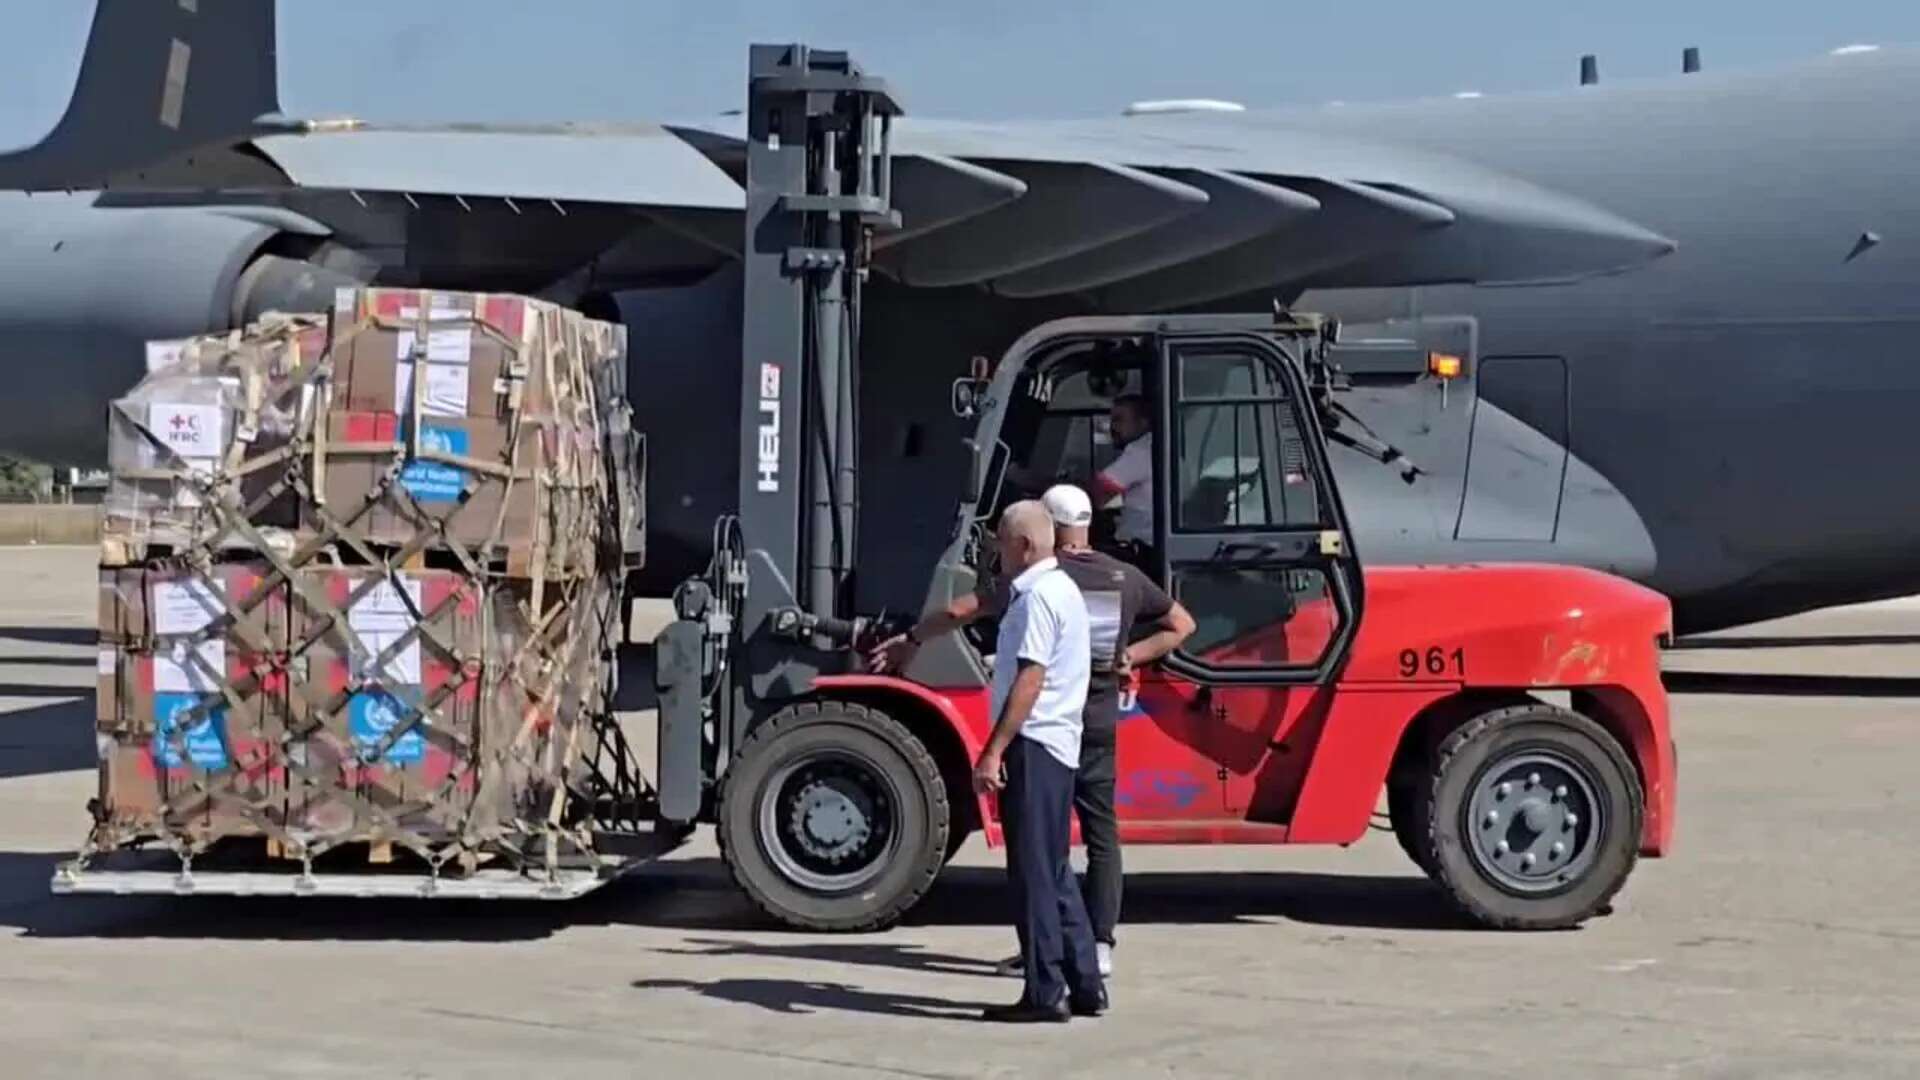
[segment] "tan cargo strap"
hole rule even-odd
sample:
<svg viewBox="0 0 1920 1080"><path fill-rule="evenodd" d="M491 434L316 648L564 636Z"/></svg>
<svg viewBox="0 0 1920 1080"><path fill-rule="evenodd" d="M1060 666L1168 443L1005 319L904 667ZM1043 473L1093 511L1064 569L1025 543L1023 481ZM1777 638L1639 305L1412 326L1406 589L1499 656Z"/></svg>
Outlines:
<svg viewBox="0 0 1920 1080"><path fill-rule="evenodd" d="M187 572L222 609L200 631L154 637L156 647L185 643L183 661L213 690L154 736L167 761L186 762L186 782L163 781L167 844L186 865L224 836L186 826L218 804L311 867L312 860L343 843L388 842L414 852L436 875L451 862L470 870L488 850L523 868L557 872L561 859L592 853L591 832L566 823L568 801L599 679L589 679L568 699L569 679L592 672L591 635L606 632L592 603L593 588L619 567L597 567L596 523L608 520L605 462L558 437L555 452L575 466L565 485L517 464L530 429L520 409L528 366L518 345L478 318L438 321L492 336L509 351L509 435L502 463L420 447L432 296L423 293L416 319L407 453L395 456L357 507L325 504L326 468L334 456L396 452L393 443L345 444L328 439L327 417L334 386L332 353L270 388L257 367L245 367L235 442L212 469L198 468L123 409L121 413L164 466L116 473L123 478L172 480L200 499L190 543L166 562ZM513 485L522 483L549 486L591 513L558 514L556 542L593 560L592 573L548 581L549 551L537 536L529 559L529 597L517 596L485 555L499 549ZM360 775L415 732L452 762L441 782L403 799L364 782L343 786L322 762L335 759ZM257 698L278 743L242 756L218 727L228 766L209 772L195 764L189 746L194 729L219 707L236 714ZM438 628L469 599L477 608L482 643L496 640L496 605L510 601L528 633L505 657L468 656ZM602 442L598 414L577 390L594 385L580 366L582 350L548 350L572 358L575 371L542 364L545 396L557 416L570 407L579 437ZM481 712L517 701L521 723L505 744L485 748L448 718L446 704L471 685ZM383 583L392 587L406 610L406 628L375 653L361 640L348 613ZM467 485L445 514L430 513L400 479L413 460L463 469ZM401 577L430 549L452 559L461 580L430 611L415 602ZM448 523L489 482L507 488L485 542L475 550L449 536ZM218 553L232 539L266 566L245 596L230 597L220 583ZM541 803L507 802L513 812L493 822L475 821L474 810L512 781L515 767L544 782ZM356 743L348 714L357 695L372 692L398 706L389 726L372 744ZM312 533L297 541L275 538L254 521L289 492L300 500ZM275 819L325 802L362 824L342 840ZM450 672L434 689L391 683L394 663L416 645ZM312 621L281 645L268 637L253 616L277 595ZM363 575L340 605L303 570L336 565L342 548L353 554ZM263 409L291 404L294 428L287 444L254 453ZM396 508L412 535L397 547L372 541L361 524L381 505ZM347 682L335 692L308 671L322 640L348 658ZM205 662L199 644L227 640L257 660L238 678ZM103 817L89 837L81 858L139 837L116 835ZM263 489L242 504L239 480L281 469ZM410 824L453 810L431 833ZM285 699L263 697L270 685L284 682ZM284 775L283 792L258 780ZM473 791L461 803L455 796L468 781ZM278 343L298 353L297 337ZM559 333L550 318L541 332Z"/></svg>

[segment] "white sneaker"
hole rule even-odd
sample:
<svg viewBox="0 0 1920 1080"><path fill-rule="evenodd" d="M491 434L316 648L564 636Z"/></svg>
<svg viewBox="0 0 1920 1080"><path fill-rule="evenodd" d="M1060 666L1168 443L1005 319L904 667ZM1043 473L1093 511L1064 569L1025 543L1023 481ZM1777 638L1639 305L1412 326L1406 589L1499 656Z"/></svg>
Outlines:
<svg viewBox="0 0 1920 1080"><path fill-rule="evenodd" d="M1097 967L1099 973L1103 978L1111 976L1113 971L1112 946L1104 942L1096 942Z"/></svg>

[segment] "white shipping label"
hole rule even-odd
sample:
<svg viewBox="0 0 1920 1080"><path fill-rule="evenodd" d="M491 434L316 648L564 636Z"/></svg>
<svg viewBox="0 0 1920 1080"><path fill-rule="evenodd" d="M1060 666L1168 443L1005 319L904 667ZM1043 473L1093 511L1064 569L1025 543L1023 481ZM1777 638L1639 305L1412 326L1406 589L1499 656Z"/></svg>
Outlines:
<svg viewBox="0 0 1920 1080"><path fill-rule="evenodd" d="M462 364L428 363L425 367L425 396L421 403L421 414L435 416L466 416L468 408L469 368ZM413 376L413 365L403 362L395 368L395 401L398 410L410 413Z"/></svg>
<svg viewBox="0 0 1920 1080"><path fill-rule="evenodd" d="M154 403L149 406L148 429L168 448L184 458L218 458L224 451L225 409L219 405L197 404Z"/></svg>
<svg viewBox="0 0 1920 1080"><path fill-rule="evenodd" d="M187 343L186 339L148 341L145 346L146 370L150 374L171 366L181 360Z"/></svg>
<svg viewBox="0 0 1920 1080"><path fill-rule="evenodd" d="M177 581L158 581L153 584L151 592L151 610L155 633L162 635L188 634L202 629L225 611L213 586L201 579L193 578Z"/></svg>
<svg viewBox="0 0 1920 1080"><path fill-rule="evenodd" d="M433 363L465 365L470 362L472 345L472 330L470 326L429 330L426 359ZM470 319L469 313L448 306L447 297L434 296L428 315L429 322ZM413 329L402 329L397 336L396 358L403 361L410 358L414 347L415 335ZM419 320L418 307L402 307L399 312L400 320L410 322ZM405 397L397 397L398 401L405 402Z"/></svg>
<svg viewBox="0 0 1920 1080"><path fill-rule="evenodd" d="M419 608L421 601L421 588L419 580L408 575L396 575L405 591L404 598L391 577L381 579L371 589L352 605L348 613L349 624L357 633L378 632L397 634L410 628L415 621L407 602L410 598L414 609Z"/></svg>
<svg viewBox="0 0 1920 1080"><path fill-rule="evenodd" d="M427 393L421 405L427 415L464 416L468 409L469 368L461 365L431 363L426 366L425 388Z"/></svg>
<svg viewBox="0 0 1920 1080"><path fill-rule="evenodd" d="M355 629L356 638L367 653L365 664L354 662L356 676L398 685L418 685L422 683L421 664L421 646L417 638L410 641L385 663L376 670L374 666L382 654L403 636L404 631L372 631Z"/></svg>
<svg viewBox="0 0 1920 1080"><path fill-rule="evenodd" d="M435 363L464 365L470 362L472 346L472 328L463 326L452 328L430 330L427 348L427 361ZM403 361L410 360L413 354L415 335L412 329L398 331L396 338L396 359Z"/></svg>
<svg viewBox="0 0 1920 1080"><path fill-rule="evenodd" d="M98 654L98 674L106 676L111 676L115 674L117 669L117 651L113 649L101 648Z"/></svg>
<svg viewBox="0 0 1920 1080"><path fill-rule="evenodd" d="M224 640L212 640L193 646L186 642L172 642L154 655L154 688L155 692L206 693L217 691L226 673L226 653Z"/></svg>

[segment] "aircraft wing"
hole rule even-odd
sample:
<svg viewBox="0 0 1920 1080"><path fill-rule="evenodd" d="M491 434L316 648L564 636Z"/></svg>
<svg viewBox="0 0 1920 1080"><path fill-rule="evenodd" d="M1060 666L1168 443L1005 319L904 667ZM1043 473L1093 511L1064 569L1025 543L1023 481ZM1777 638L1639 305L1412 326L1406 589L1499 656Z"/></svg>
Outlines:
<svg viewBox="0 0 1920 1080"><path fill-rule="evenodd" d="M906 229L876 244L880 271L914 286L979 286L1009 297L1077 295L1106 310L1167 310L1266 289L1461 282L1502 283L1565 280L1629 269L1674 250L1673 241L1599 207L1465 160L1425 151L1287 128L1282 118L1254 114L1162 115L1044 124L961 124L900 120L894 150L913 166L894 182ZM677 130L737 176L744 151L735 121L722 126ZM936 177L950 199L975 208L929 227L914 203L916 187Z"/></svg>
<svg viewBox="0 0 1920 1080"><path fill-rule="evenodd" d="M739 185L685 141L656 125L428 126L379 126L355 124L330 131L274 135L254 140L253 146L282 173L287 184L303 188L407 193L418 196L506 199L529 202L588 203L697 210L741 210L744 199Z"/></svg>
<svg viewBox="0 0 1920 1080"><path fill-rule="evenodd" d="M894 198L905 227L875 240L877 271L912 286L979 288L1012 298L1075 297L1099 310L1156 311L1316 287L1565 280L1629 269L1673 250L1672 241L1597 206L1449 155L1289 128L1283 115L1190 113L1047 123L965 124L903 118L896 127ZM510 281L560 281L587 268L604 287L642 283L665 270L683 278L739 255L744 147L740 117L703 125L385 126L349 121L290 122L277 113L272 4L263 0L101 0L73 102L55 131L38 145L0 157L0 188L106 188L113 203L272 200L352 239L398 253L409 268L457 283L498 270Z"/></svg>

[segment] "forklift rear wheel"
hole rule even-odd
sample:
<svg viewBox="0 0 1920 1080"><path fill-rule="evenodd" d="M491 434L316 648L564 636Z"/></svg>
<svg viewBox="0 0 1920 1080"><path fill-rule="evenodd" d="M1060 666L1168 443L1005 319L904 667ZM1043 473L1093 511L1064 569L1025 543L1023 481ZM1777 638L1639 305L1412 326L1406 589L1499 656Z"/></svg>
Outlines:
<svg viewBox="0 0 1920 1080"><path fill-rule="evenodd" d="M1557 929L1575 926L1604 909L1629 876L1638 856L1644 803L1637 772L1629 756L1603 727L1579 714L1540 702L1490 711L1463 725L1441 743L1424 792L1426 827L1421 861L1461 909L1481 924L1503 929Z"/></svg>
<svg viewBox="0 0 1920 1080"><path fill-rule="evenodd" d="M757 727L742 745L722 782L717 816L720 851L736 882L765 913L788 926L815 931L871 931L892 925L924 896L941 870L948 845L949 805L939 768L925 746L901 724L878 710L848 702L808 702L783 709Z"/></svg>

